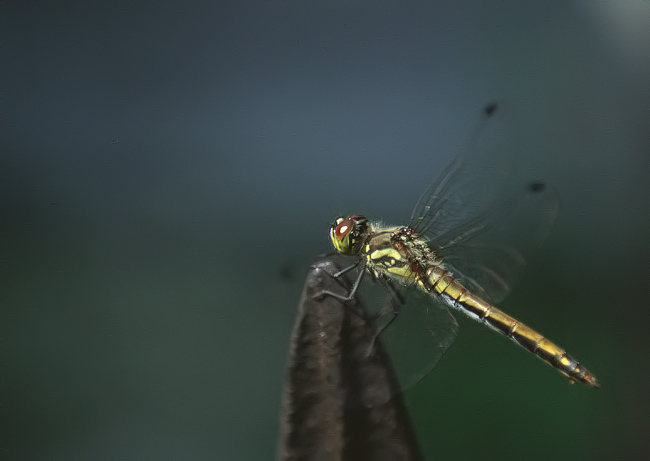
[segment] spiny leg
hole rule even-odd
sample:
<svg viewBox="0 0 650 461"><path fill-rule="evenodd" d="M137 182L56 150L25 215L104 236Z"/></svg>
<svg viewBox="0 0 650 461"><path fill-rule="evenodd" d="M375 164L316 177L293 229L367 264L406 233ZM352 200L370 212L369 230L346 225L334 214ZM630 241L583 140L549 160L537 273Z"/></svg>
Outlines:
<svg viewBox="0 0 650 461"><path fill-rule="evenodd" d="M385 324L377 328L368 351L368 356L372 353L377 339L395 320L398 316L404 303L404 299L400 292L395 287L390 279L383 277L378 277L377 280L388 293L389 295L392 308L391 317Z"/></svg>
<svg viewBox="0 0 650 461"><path fill-rule="evenodd" d="M395 287L391 280L383 277L379 277L378 280L382 286L389 294L392 308L392 316L390 320L378 330L377 336L392 324L399 314L404 303L404 299L400 292Z"/></svg>
<svg viewBox="0 0 650 461"><path fill-rule="evenodd" d="M370 346L368 350L368 356L372 353L376 341L380 334L392 324L399 314L404 303L404 299L399 290L394 285L391 280L385 277L372 277L379 282L389 295L392 309L391 317L385 324L378 328L373 336ZM314 295L313 298L318 298L324 296L330 296L342 301L350 301L355 297L357 292L366 273L365 267L362 266L356 279L353 284L352 288L347 296L336 293L330 290L322 290ZM333 274L325 271L330 277L337 278L358 267L363 262L360 260L355 263Z"/></svg>
<svg viewBox="0 0 650 461"><path fill-rule="evenodd" d="M336 293L330 290L322 290L314 295L313 294L313 298L319 298L323 296L331 296L342 301L348 301L352 300L355 296L358 290L366 271L365 272L365 268L362 267L350 291L347 296ZM356 268L360 265L361 261L360 260L355 263L333 274L325 271L328 275L334 278L337 278Z"/></svg>

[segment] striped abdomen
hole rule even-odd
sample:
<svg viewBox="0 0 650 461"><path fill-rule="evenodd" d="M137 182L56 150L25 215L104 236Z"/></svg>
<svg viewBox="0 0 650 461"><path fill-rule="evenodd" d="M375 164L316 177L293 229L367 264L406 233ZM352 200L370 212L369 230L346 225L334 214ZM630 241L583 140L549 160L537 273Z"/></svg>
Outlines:
<svg viewBox="0 0 650 461"><path fill-rule="evenodd" d="M574 381L580 381L587 385L598 388L600 387L595 377L562 349L532 329L483 300L466 289L448 272L442 266L431 266L426 269L426 275L418 281L421 286L428 291L442 297L448 305L458 309L475 319L483 322L497 331L510 338L526 349L533 353Z"/></svg>

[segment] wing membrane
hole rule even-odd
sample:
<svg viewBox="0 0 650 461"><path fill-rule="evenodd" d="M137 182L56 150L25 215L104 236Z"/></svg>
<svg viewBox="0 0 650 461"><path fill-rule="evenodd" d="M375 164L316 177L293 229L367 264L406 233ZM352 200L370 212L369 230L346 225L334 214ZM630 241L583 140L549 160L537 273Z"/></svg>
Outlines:
<svg viewBox="0 0 650 461"><path fill-rule="evenodd" d="M451 272L471 290L488 301L495 303L504 299L518 281L525 267L528 256L543 243L555 221L559 206L557 195L553 189L533 192L528 188L520 188L521 196L518 200L506 204L502 204L464 227L460 227L457 232L452 232L439 236L435 244Z"/></svg>
<svg viewBox="0 0 650 461"><path fill-rule="evenodd" d="M517 150L516 139L512 131L513 123L503 109L491 105L492 110L485 110L468 144L421 196L412 213L410 226L428 239L432 247L440 253L451 270L468 288L492 303L500 301L511 291L526 264L526 256L542 243L553 225L558 209L558 201L554 190L543 183L532 178Z"/></svg>
<svg viewBox="0 0 650 461"><path fill-rule="evenodd" d="M457 321L446 306L428 294L424 293L412 286L401 287L402 304L398 315L394 318L395 306L385 288L372 285L382 285L377 283L368 283L361 287L361 296L364 304L374 320L379 339L389 353L402 389L407 389L416 384L432 370L455 339L458 329ZM389 322L391 327L385 328Z"/></svg>

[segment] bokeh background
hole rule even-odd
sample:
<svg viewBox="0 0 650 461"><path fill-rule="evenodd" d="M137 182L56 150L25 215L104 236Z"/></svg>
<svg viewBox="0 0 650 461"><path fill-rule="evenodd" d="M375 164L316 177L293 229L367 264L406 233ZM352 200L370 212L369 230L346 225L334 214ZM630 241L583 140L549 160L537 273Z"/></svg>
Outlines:
<svg viewBox="0 0 650 461"><path fill-rule="evenodd" d="M563 206L553 233L504 308L570 350L602 381L600 392L573 384L507 340L463 318L457 341L433 372L405 395L427 458L558 459L641 459L649 456L648 281L650 273L650 1L457 2L93 1L0 1L0 171L1 447L3 459L272 459L275 454L283 374L298 299L308 265L315 255L328 251L327 226L338 213L359 212L394 222L402 222L436 169L466 140L480 108L491 100L504 100L513 116L522 157L559 192Z"/></svg>

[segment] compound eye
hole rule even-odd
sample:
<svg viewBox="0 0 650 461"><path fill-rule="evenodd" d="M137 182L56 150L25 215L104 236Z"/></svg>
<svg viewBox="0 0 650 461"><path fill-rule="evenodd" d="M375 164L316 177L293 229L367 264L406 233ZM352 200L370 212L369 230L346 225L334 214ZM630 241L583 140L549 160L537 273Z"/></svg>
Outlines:
<svg viewBox="0 0 650 461"><path fill-rule="evenodd" d="M354 226L355 222L350 216L341 220L335 228L334 231L336 238L341 239L348 235L352 230Z"/></svg>

